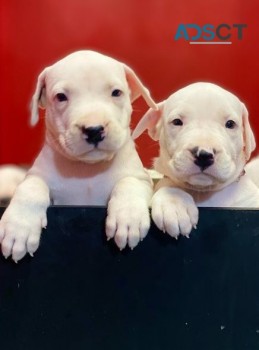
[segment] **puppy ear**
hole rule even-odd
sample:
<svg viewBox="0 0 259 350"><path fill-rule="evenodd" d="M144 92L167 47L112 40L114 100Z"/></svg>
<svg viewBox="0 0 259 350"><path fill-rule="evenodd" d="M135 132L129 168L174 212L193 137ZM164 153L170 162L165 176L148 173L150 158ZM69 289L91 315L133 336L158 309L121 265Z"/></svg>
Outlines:
<svg viewBox="0 0 259 350"><path fill-rule="evenodd" d="M151 138L156 141L159 139L160 128L158 124L159 121L161 117L163 108L164 102L162 102L158 104L158 109L156 110L150 108L142 118L137 125L132 134L132 138L135 139L139 137L147 128L148 132L148 133Z"/></svg>
<svg viewBox="0 0 259 350"><path fill-rule="evenodd" d="M244 148L246 160L248 161L250 157L252 152L255 150L256 146L255 138L249 122L248 116L248 112L246 107L245 104L242 104L242 109L243 107L242 114L243 130Z"/></svg>
<svg viewBox="0 0 259 350"><path fill-rule="evenodd" d="M34 94L32 98L31 106L31 110L30 125L34 126L38 123L39 119L39 115L38 110L39 107L43 109L46 107L46 98L45 83L46 75L48 68L47 68L42 71L38 77L36 88Z"/></svg>
<svg viewBox="0 0 259 350"><path fill-rule="evenodd" d="M150 95L149 91L142 83L131 68L130 69L127 65L123 64L127 82L131 91L131 102L133 102L139 97L142 95L149 107L154 108L152 109L157 109L156 103L153 100Z"/></svg>

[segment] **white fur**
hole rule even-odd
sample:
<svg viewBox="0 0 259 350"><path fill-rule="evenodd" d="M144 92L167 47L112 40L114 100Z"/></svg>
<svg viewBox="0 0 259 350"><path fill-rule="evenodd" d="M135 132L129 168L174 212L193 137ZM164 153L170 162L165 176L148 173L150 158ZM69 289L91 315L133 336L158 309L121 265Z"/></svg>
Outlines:
<svg viewBox="0 0 259 350"><path fill-rule="evenodd" d="M46 139L43 147L24 181L17 189L11 202L4 214L0 223L0 242L2 242L2 251L5 257L11 256L16 262L28 252L32 255L38 247L41 231L47 224L46 211L50 203L62 205L108 205L108 214L106 222L106 233L108 239L113 237L121 250L127 244L133 249L147 233L150 223L148 208L152 194L152 183L137 154L134 143L131 137L129 126L133 100L142 95L150 107L157 108L147 90L129 67L111 58L92 51L79 51L68 56L47 68L40 74L33 99L31 122L34 126L38 120L38 105L46 110ZM84 130L102 125L101 139L95 143L89 143L90 137ZM111 96L115 89L122 91L121 96Z"/></svg>
<svg viewBox="0 0 259 350"><path fill-rule="evenodd" d="M245 170L248 175L256 185L258 188L259 186L259 157L255 157L257 158L254 158L246 164Z"/></svg>
<svg viewBox="0 0 259 350"><path fill-rule="evenodd" d="M26 170L20 167L13 165L5 164L7 165L4 165L0 166L0 200L4 199L8 199L12 197L18 184L22 182L25 178Z"/></svg>
<svg viewBox="0 0 259 350"><path fill-rule="evenodd" d="M243 175L243 170L246 163L255 147L255 139L248 120L248 113L245 106L236 96L214 84L206 83L195 83L184 88L171 95L167 100L159 104L159 111L149 110L139 123L133 133L134 137L138 136L147 128L151 137L160 143L160 153L154 164L155 169L165 176L157 185L152 201L152 217L159 228L176 237L181 233L187 237L193 226L196 226L198 219L198 211L196 206L225 207L259 207L259 190L247 175ZM210 164L201 162L201 157L205 154L209 155ZM232 124L233 128L227 127Z"/></svg>

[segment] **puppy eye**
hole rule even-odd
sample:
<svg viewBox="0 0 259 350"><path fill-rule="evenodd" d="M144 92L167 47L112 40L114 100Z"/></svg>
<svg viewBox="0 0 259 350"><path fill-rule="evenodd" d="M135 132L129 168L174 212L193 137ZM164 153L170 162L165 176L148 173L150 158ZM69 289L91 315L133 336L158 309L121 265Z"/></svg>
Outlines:
<svg viewBox="0 0 259 350"><path fill-rule="evenodd" d="M225 125L226 128L233 129L236 127L236 123L232 120L228 120Z"/></svg>
<svg viewBox="0 0 259 350"><path fill-rule="evenodd" d="M59 102L67 101L68 100L67 96L63 93L58 93L57 92L56 97Z"/></svg>
<svg viewBox="0 0 259 350"><path fill-rule="evenodd" d="M173 120L172 123L173 125L178 126L182 126L183 124L182 120L178 118L177 118Z"/></svg>
<svg viewBox="0 0 259 350"><path fill-rule="evenodd" d="M116 89L112 91L112 97L118 97L122 95L122 91L118 89Z"/></svg>

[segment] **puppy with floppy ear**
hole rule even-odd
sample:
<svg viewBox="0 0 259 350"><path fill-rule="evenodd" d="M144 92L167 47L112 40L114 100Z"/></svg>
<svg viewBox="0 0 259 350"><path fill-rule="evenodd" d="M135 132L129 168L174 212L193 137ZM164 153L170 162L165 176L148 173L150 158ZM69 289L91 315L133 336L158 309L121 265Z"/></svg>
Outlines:
<svg viewBox="0 0 259 350"><path fill-rule="evenodd" d="M138 137L146 128L152 138L159 141L160 147L159 157L155 159L154 166L157 171L164 175L157 185L152 201L152 217L159 228L176 238L181 234L188 236L192 228L196 226L198 219L198 211L196 206L229 207L259 207L259 190L244 172L244 167L255 147L255 139L249 123L247 110L245 106L236 96L216 85L208 83L196 83L188 86L171 95L167 100L159 104L159 111L149 110L139 123L133 133L133 137Z"/></svg>
<svg viewBox="0 0 259 350"><path fill-rule="evenodd" d="M130 130L130 119L132 111L132 102L142 95L150 108L157 108L148 91L130 68L121 62L93 51L78 51L66 57L44 70L39 76L31 107L31 124L36 125L39 119L38 107L45 109L46 133L45 144L25 179L18 187L0 222L0 240L4 257L11 256L16 262L28 252L33 255L39 245L41 231L47 224L46 210L50 203L61 205L108 205L108 213L106 221L106 234L108 239L113 238L121 250L128 244L133 249L146 235L150 226L149 207L152 191L152 182L144 168L136 151Z"/></svg>

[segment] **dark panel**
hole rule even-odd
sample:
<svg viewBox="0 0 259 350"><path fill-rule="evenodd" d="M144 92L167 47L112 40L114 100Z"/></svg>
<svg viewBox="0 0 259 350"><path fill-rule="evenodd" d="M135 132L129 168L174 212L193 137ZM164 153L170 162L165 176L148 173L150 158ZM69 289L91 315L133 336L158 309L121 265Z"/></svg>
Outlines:
<svg viewBox="0 0 259 350"><path fill-rule="evenodd" d="M49 222L47 230L43 233L40 248L33 258L27 257L17 265L9 260L0 259L0 337L1 349L9 350L56 349L155 350L259 350L259 211L248 210L201 209L198 229L192 232L190 239L181 238L177 241L162 233L153 226L147 238L134 250L118 251L112 241L106 242L104 231L105 208L61 207L51 207L48 212Z"/></svg>

